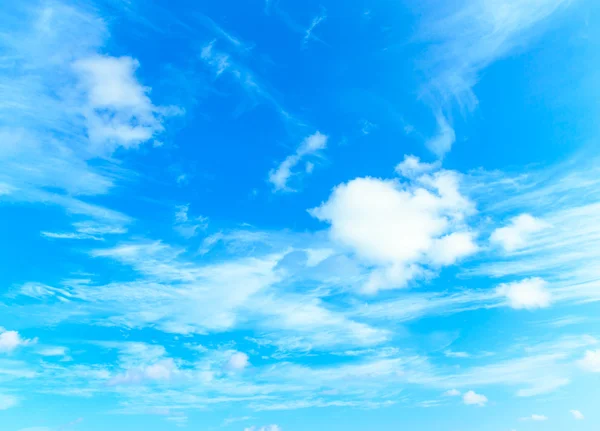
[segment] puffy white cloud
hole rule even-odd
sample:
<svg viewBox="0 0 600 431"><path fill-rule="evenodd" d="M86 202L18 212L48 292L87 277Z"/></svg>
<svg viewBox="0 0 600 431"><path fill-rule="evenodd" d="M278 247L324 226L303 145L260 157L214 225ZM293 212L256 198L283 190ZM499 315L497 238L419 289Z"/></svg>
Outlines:
<svg viewBox="0 0 600 431"><path fill-rule="evenodd" d="M404 286L409 280L423 273L425 266L438 267L452 264L476 251L475 236L464 223L465 217L473 211L473 204L459 192L459 176L451 171L441 170L431 174L424 174L405 182L372 178L358 178L335 187L328 200L310 211L311 215L331 225L329 232L332 239L349 248L368 263L377 267L366 287L368 291ZM430 169L430 165L424 166L412 158L406 158L397 170L411 176Z"/></svg>
<svg viewBox="0 0 600 431"><path fill-rule="evenodd" d="M497 245L501 246L505 251L510 252L526 247L531 235L542 230L548 226L546 223L528 214L522 214L513 218L512 218L508 226L496 229L492 233L490 237L490 242Z"/></svg>
<svg viewBox="0 0 600 431"><path fill-rule="evenodd" d="M578 361L579 366L583 369L587 371L596 373L600 373L600 350L588 350L582 359Z"/></svg>
<svg viewBox="0 0 600 431"><path fill-rule="evenodd" d="M447 396L454 397L462 395L461 394L461 392L459 390L455 389L451 389L447 391L442 395Z"/></svg>
<svg viewBox="0 0 600 431"><path fill-rule="evenodd" d="M505 296L510 307L517 309L527 309L544 308L549 306L551 302L551 295L546 286L547 283L542 279L537 277L533 277L519 281L508 283L500 284L496 290L499 295Z"/></svg>
<svg viewBox="0 0 600 431"><path fill-rule="evenodd" d="M17 397L10 395L8 395L0 394L0 411L2 410L6 410L10 408L15 407L18 403L19 401Z"/></svg>
<svg viewBox="0 0 600 431"><path fill-rule="evenodd" d="M574 419L578 420L582 420L584 419L584 415L578 410L570 410L570 412L572 415Z"/></svg>
<svg viewBox="0 0 600 431"><path fill-rule="evenodd" d="M163 130L161 116L180 112L175 108L167 108L154 106L147 94L150 89L140 84L135 75L140 62L130 57L115 57L95 55L74 61L73 66L79 77L86 104L83 112L87 120L88 133L91 143L99 149L106 149L110 152L120 145L126 148L136 147L141 143L145 142Z"/></svg>
<svg viewBox="0 0 600 431"><path fill-rule="evenodd" d="M246 368L249 364L249 359L248 355L242 352L233 352L229 358L226 364L226 369L232 371L240 371Z"/></svg>
<svg viewBox="0 0 600 431"><path fill-rule="evenodd" d="M38 339L23 339L17 331L8 331L1 327L0 328L0 352L11 352L21 346L24 346L36 343Z"/></svg>
<svg viewBox="0 0 600 431"><path fill-rule="evenodd" d="M294 174L292 170L303 158L326 148L328 138L329 137L317 131L317 132L305 138L294 154L287 157L276 169L272 169L269 174L269 179L275 191L285 190L294 191L288 187L288 179ZM307 163L305 173L312 173L314 166L311 162Z"/></svg>
<svg viewBox="0 0 600 431"><path fill-rule="evenodd" d="M478 394L471 390L471 391L466 392L463 396L463 402L467 405L472 405L485 406L485 405L488 401L487 397L481 394Z"/></svg>

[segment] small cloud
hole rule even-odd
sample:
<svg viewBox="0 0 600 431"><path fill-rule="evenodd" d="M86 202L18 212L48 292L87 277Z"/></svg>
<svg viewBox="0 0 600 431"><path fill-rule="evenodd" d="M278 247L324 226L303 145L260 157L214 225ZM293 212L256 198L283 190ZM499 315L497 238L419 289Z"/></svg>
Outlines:
<svg viewBox="0 0 600 431"><path fill-rule="evenodd" d="M20 347L34 344L37 342L37 338L33 339L23 339L17 331L8 331L1 327L0 328L0 353L5 352L9 353L15 350Z"/></svg>
<svg viewBox="0 0 600 431"><path fill-rule="evenodd" d="M269 174L269 182L273 185L274 191L292 191L287 184L290 177L294 174L292 170L303 158L326 148L328 138L329 137L317 131L317 132L305 138L294 154L287 157L276 169L272 169ZM315 164L308 162L304 171L308 173L312 173Z"/></svg>
<svg viewBox="0 0 600 431"><path fill-rule="evenodd" d="M533 277L519 281L501 284L497 287L496 292L500 295L506 297L509 306L515 309L528 309L545 308L549 306L551 302L551 295L546 286L547 283L542 279L538 277Z"/></svg>
<svg viewBox="0 0 600 431"><path fill-rule="evenodd" d="M549 419L545 415L533 414L530 416L521 418L522 421L546 421Z"/></svg>
<svg viewBox="0 0 600 431"><path fill-rule="evenodd" d="M596 373L600 373L600 350L591 351L593 350L588 350L582 359L577 362L579 366L586 371Z"/></svg>
<svg viewBox="0 0 600 431"><path fill-rule="evenodd" d="M527 246L530 239L531 235L542 230L548 226L548 224L528 214L522 214L511 219L509 225L494 230L490 237L490 242L500 246L507 252L512 252Z"/></svg>
<svg viewBox="0 0 600 431"><path fill-rule="evenodd" d="M452 397L460 396L461 394L461 392L456 389L451 389L447 391L442 395Z"/></svg>
<svg viewBox="0 0 600 431"><path fill-rule="evenodd" d="M575 420L582 420L584 419L584 415L578 410L570 410L570 412Z"/></svg>
<svg viewBox="0 0 600 431"><path fill-rule="evenodd" d="M174 229L183 237L188 239L197 235L199 230L206 230L208 227L208 217L203 216L189 217L189 204L184 205L180 205L176 207Z"/></svg>
<svg viewBox="0 0 600 431"><path fill-rule="evenodd" d="M37 351L38 354L42 356L50 357L59 356L65 356L67 353L67 348L61 346L58 346L54 347L49 347L43 348Z"/></svg>
<svg viewBox="0 0 600 431"><path fill-rule="evenodd" d="M158 381L169 381L180 372L172 358L168 358L157 362L151 365L137 369L128 370L124 373L116 376L109 380L108 385L111 386L136 385L143 384L147 382Z"/></svg>
<svg viewBox="0 0 600 431"><path fill-rule="evenodd" d="M467 405L477 405L483 407L488 401L487 397L483 395L475 393L474 391L469 391L463 395L463 402Z"/></svg>
<svg viewBox="0 0 600 431"><path fill-rule="evenodd" d="M249 359L248 355L242 352L234 352L230 357L226 363L225 368L230 371L240 371L246 368L249 364Z"/></svg>
<svg viewBox="0 0 600 431"><path fill-rule="evenodd" d="M439 162L429 163L421 162L419 158L415 156L411 155L405 155L404 160L395 167L396 173L403 176L407 178L416 178L424 174L440 169L441 165Z"/></svg>
<svg viewBox="0 0 600 431"><path fill-rule="evenodd" d="M314 29L322 22L326 19L327 15L326 16L326 11L323 7L322 10L320 14L313 18L308 28L306 29L304 38L303 39L303 47L305 47L309 41L310 40L314 38L313 33Z"/></svg>
<svg viewBox="0 0 600 431"><path fill-rule="evenodd" d="M447 350L443 352L445 356L451 358L469 358L470 356L470 354L466 352L455 352L451 350Z"/></svg>
<svg viewBox="0 0 600 431"><path fill-rule="evenodd" d="M0 394L0 411L9 409L10 408L14 407L18 404L19 400L14 396L10 395L6 395Z"/></svg>
<svg viewBox="0 0 600 431"><path fill-rule="evenodd" d="M441 158L450 150L456 138L454 129L452 128L443 114L439 113L436 118L438 129L437 135L426 142L426 147L436 155Z"/></svg>

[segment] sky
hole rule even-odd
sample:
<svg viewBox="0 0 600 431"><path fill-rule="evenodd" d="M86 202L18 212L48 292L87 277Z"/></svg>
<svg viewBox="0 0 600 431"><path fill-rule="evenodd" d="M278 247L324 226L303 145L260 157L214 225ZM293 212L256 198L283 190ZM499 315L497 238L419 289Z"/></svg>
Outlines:
<svg viewBox="0 0 600 431"><path fill-rule="evenodd" d="M306 431L431 431L590 431L599 429L600 365L600 107L600 3L592 0L248 0L244 1L32 0L2 3L0 10L0 419L1 431Z"/></svg>

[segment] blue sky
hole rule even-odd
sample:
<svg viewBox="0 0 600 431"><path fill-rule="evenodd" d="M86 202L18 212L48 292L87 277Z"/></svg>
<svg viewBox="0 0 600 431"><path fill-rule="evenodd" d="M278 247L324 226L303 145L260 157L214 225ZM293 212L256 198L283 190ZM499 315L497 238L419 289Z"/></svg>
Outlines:
<svg viewBox="0 0 600 431"><path fill-rule="evenodd" d="M202 430L276 431L331 430L358 431L435 430L460 431L597 430L600 365L600 178L598 136L600 10L593 0L312 1L262 0L205 2L79 1L5 2L0 13L0 428L7 431Z"/></svg>

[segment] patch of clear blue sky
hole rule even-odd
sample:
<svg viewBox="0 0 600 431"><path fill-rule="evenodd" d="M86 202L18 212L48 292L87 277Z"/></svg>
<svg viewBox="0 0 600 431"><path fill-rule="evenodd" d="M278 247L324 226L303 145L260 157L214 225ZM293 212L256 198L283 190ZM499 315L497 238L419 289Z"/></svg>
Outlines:
<svg viewBox="0 0 600 431"><path fill-rule="evenodd" d="M216 429L261 431L340 430L593 430L600 424L595 405L600 358L597 307L600 298L598 188L598 5L586 0L431 1L299 1L137 2L29 2L7 5L0 14L0 281L0 428L7 431ZM408 155L418 156L418 174L404 174L396 167ZM414 223L416 233L431 229L423 241L394 226ZM529 228L518 227L513 217L530 213L535 220ZM411 194L432 193L433 204L415 205ZM450 247L440 241L454 233L467 235ZM318 130L327 140L320 148L309 146ZM94 91L116 95L107 103L94 99ZM91 58L93 77L85 76L80 65ZM271 174L283 174L285 187L276 189ZM139 64L107 62L128 56ZM469 390L486 399L470 403ZM570 410L582 411L586 419L576 420ZM509 238L498 229L514 226ZM443 395L453 388L461 395Z"/></svg>

